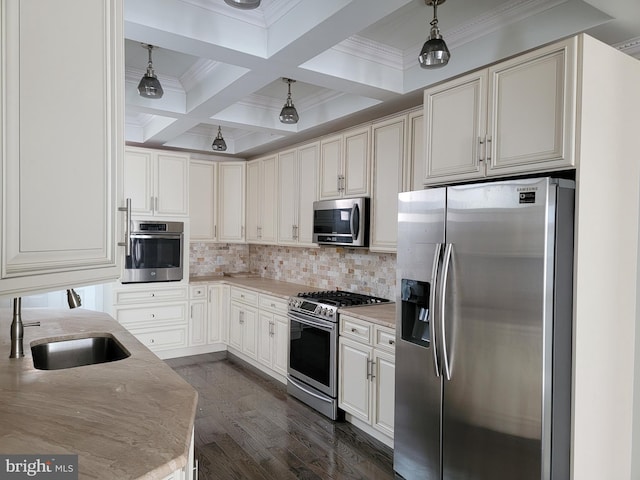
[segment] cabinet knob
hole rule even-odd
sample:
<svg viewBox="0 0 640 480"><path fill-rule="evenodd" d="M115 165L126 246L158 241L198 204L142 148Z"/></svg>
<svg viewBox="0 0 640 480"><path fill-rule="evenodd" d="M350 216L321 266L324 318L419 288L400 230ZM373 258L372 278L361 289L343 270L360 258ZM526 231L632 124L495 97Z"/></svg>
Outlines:
<svg viewBox="0 0 640 480"><path fill-rule="evenodd" d="M355 328L351 328L351 330L353 333L357 333L358 331L359 330Z"/></svg>
<svg viewBox="0 0 640 480"><path fill-rule="evenodd" d="M156 341L154 340L153 338L149 340L149 343L152 344Z"/></svg>
<svg viewBox="0 0 640 480"><path fill-rule="evenodd" d="M388 342L390 345L394 345L395 343L395 341L391 339L390 338Z"/></svg>

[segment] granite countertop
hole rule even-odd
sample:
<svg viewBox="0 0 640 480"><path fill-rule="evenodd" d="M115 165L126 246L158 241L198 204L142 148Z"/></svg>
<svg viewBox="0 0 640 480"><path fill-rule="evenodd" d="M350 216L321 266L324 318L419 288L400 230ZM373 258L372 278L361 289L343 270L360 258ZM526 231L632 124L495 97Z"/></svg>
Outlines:
<svg viewBox="0 0 640 480"><path fill-rule="evenodd" d="M41 321L41 326L24 328L24 359L9 359L11 310L0 309L0 449L1 454L78 454L80 478L105 479L161 479L186 465L197 402L197 392L178 375L107 314L85 310L22 308L22 322ZM57 370L38 370L34 368L30 347L31 342L42 343L44 339L79 338L105 332L113 335L131 354L128 358L114 362Z"/></svg>
<svg viewBox="0 0 640 480"><path fill-rule="evenodd" d="M270 295L277 296L287 299L301 292L319 291L321 289L305 285L286 282L255 276L242 276L238 277L218 275L213 275L209 276L196 276L189 279L190 284L218 282L222 282L241 287L246 288ZM394 329L396 325L395 312L395 303L390 303L339 309L340 312L374 323Z"/></svg>
<svg viewBox="0 0 640 480"><path fill-rule="evenodd" d="M189 282L191 284L218 282L223 282L228 284L245 288L286 299L299 293L300 292L319 291L320 289L301 284L287 282L256 276L241 276L239 277L223 275L213 275L209 276L204 276L190 277Z"/></svg>
<svg viewBox="0 0 640 480"><path fill-rule="evenodd" d="M348 308L343 308L339 309L339 312L354 317L393 329L396 329L396 304L392 302L388 303L364 306L359 306Z"/></svg>

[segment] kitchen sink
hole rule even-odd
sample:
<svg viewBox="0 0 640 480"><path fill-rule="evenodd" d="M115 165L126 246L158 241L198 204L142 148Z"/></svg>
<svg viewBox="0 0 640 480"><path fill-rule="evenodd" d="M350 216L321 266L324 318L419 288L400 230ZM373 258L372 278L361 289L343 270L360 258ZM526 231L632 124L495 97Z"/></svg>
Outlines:
<svg viewBox="0 0 640 480"><path fill-rule="evenodd" d="M127 358L131 354L111 335L106 333L88 337L57 340L31 346L34 368L42 370L54 370L71 368L81 366L111 362Z"/></svg>

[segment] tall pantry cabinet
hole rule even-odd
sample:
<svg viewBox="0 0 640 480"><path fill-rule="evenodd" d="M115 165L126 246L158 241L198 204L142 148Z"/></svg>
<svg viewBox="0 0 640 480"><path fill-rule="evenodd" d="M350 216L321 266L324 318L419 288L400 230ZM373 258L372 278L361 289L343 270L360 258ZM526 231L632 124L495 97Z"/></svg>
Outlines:
<svg viewBox="0 0 640 480"><path fill-rule="evenodd" d="M0 67L1 83L0 108L1 214L0 295L16 295L110 281L119 277L119 227L125 222L116 204L120 197L118 177L123 153L123 61L122 0L68 0L64 2L2 0L0 14Z"/></svg>

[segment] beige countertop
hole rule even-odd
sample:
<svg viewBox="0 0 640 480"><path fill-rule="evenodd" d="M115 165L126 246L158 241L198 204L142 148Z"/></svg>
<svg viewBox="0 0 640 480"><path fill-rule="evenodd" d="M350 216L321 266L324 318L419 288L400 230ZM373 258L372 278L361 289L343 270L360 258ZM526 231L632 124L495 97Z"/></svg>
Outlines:
<svg viewBox="0 0 640 480"><path fill-rule="evenodd" d="M286 299L300 292L304 292L317 291L321 289L305 285L286 282L260 277L253 277L243 276L237 277L218 275L212 275L210 276L202 276L192 277L188 280L190 284L221 282L257 291L263 293L281 297ZM345 308L340 309L340 312L368 321L394 329L396 325L395 312L395 303L383 304Z"/></svg>
<svg viewBox="0 0 640 480"><path fill-rule="evenodd" d="M0 442L0 451L4 454L78 454L80 479L160 479L186 465L197 402L197 392L185 381L108 315L81 309L26 309L22 311L23 322L40 321L42 326L24 328L24 359L9 359L11 310L0 309ZM41 343L43 339L83 337L105 332L113 335L131 354L128 358L114 362L57 370L38 370L34 368L30 347L31 342Z"/></svg>
<svg viewBox="0 0 640 480"><path fill-rule="evenodd" d="M393 329L396 328L396 303L387 303L383 304L360 306L348 308L343 308L338 310L343 314L358 318L367 321Z"/></svg>

